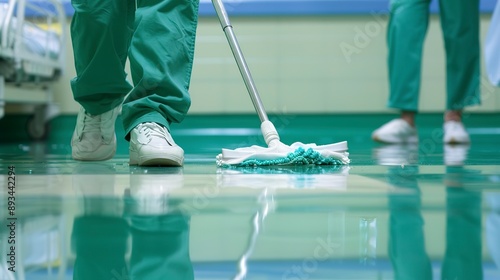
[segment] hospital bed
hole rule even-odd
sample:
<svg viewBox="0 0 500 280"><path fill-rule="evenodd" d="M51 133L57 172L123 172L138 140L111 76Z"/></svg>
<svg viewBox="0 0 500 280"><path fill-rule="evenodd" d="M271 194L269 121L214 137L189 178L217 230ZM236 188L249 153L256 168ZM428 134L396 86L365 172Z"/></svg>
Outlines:
<svg viewBox="0 0 500 280"><path fill-rule="evenodd" d="M29 105L29 108L33 107L34 111L27 124L27 131L29 136L36 140L45 138L48 131L48 123L59 112L53 101L52 85L60 76L64 68L64 50L66 17L61 0L0 0L0 118L4 117L6 103Z"/></svg>

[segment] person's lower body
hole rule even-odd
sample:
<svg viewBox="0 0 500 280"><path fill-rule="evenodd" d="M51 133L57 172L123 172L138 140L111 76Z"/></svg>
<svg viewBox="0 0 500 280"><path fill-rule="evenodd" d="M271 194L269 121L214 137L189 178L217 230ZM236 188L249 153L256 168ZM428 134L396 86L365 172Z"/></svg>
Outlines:
<svg viewBox="0 0 500 280"><path fill-rule="evenodd" d="M72 0L75 11L71 27L77 77L71 83L75 100L82 105L72 141L73 157L78 160L105 160L113 157L116 146L115 134L114 125L117 116L120 111L127 138L130 142L130 164L149 165L182 166L184 158L184 152L173 140L170 134L170 124L181 122L187 113L190 106L189 86L193 61L198 9L198 1L136 1L122 1ZM134 86L126 81L125 64L128 57Z"/></svg>
<svg viewBox="0 0 500 280"><path fill-rule="evenodd" d="M429 8L430 0L391 0L391 13L387 36L389 55L388 60L390 91L388 106L401 110L401 117L384 125L373 132L372 137L375 141L387 143L409 143L418 141L418 136L415 124L415 117L418 111L418 107L420 87L422 53L429 20ZM446 53L447 93L446 111L444 115L443 138L444 143L466 143L471 140L462 122L462 112L465 107L480 103L479 84L480 80L479 13L479 2L464 0L457 1L441 0L440 5L441 21L444 37Z"/></svg>

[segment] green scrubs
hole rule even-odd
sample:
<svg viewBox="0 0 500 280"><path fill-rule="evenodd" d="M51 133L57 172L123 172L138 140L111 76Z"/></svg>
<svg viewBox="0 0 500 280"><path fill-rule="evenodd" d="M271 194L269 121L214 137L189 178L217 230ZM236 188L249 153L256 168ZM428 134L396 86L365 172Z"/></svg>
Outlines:
<svg viewBox="0 0 500 280"><path fill-rule="evenodd" d="M189 109L191 102L188 90L191 76L194 53L199 0L71 0L75 11L71 25L71 33L75 60L76 76L71 82L74 98L78 102L91 114L96 115L110 110L123 102L122 115L123 122L127 135L138 124L144 122L156 122L168 127L170 123L182 121ZM125 64L129 57L133 86L126 81Z"/></svg>
<svg viewBox="0 0 500 280"><path fill-rule="evenodd" d="M479 0L439 0L441 25L443 33L446 53L446 75L447 95L446 110L460 110L469 105L475 105L480 103L480 54L479 31ZM390 0L390 18L387 37L388 47L388 61L390 88L388 107L417 112L418 108L421 74L422 53L429 20L429 5L432 0Z"/></svg>

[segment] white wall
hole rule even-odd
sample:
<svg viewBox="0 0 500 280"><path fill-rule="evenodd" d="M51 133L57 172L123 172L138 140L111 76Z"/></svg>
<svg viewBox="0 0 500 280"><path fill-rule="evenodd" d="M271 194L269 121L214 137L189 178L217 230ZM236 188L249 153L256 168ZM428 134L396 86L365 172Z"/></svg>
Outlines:
<svg viewBox="0 0 500 280"><path fill-rule="evenodd" d="M253 75L267 111L274 113L379 113L392 112L385 107L388 88L386 69L386 36L387 15L376 16L367 15L363 16L286 17L236 17L232 19L233 26ZM202 113L253 113L254 110L219 23L215 17L201 17L199 23L191 88L192 100L191 114ZM420 105L422 112L434 112L443 110L445 102L445 72L443 42L438 16L432 16L424 52L422 89ZM78 105L73 101L68 81L75 75L71 46L68 38L67 69L64 77L55 85L56 101L63 113L73 114L77 112ZM470 109L482 112L500 112L500 90L490 86L483 71L483 105ZM483 43L491 17L484 14L481 18L481 36ZM340 46L355 46L359 52L347 57ZM368 40L361 44L355 42L361 32L367 35Z"/></svg>

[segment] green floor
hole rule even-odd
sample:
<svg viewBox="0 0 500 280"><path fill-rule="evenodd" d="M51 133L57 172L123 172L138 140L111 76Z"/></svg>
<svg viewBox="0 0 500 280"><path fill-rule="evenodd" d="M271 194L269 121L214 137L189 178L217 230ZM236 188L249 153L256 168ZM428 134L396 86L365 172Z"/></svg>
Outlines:
<svg viewBox="0 0 500 280"><path fill-rule="evenodd" d="M289 144L295 142L325 144L348 140L353 165L368 164L374 164L371 152L381 146L371 141L370 136L373 129L396 116L395 115L371 114L362 114L352 115L270 115L271 120L279 132L282 142ZM182 124L172 124L172 132L177 143L184 148L188 161L197 161L201 158L205 159L214 157L224 148L231 148L244 147L252 145L265 145L259 129L260 122L256 115L193 115L187 117ZM468 164L480 164L486 159L484 155L498 155L498 150L496 144L500 145L497 137L500 133L500 114L473 114L464 116L464 120L474 144L469 147L472 151L472 157L467 158ZM417 149L426 156L419 158L421 164L442 164L443 147L441 137L442 114L424 114L417 117L417 126L419 127L420 145ZM2 129L0 136L0 143L16 156L20 155L31 142L25 129L27 116L6 115L0 122ZM55 118L50 124L49 136L45 143L43 153L54 154L70 154L69 144L77 116L65 115ZM128 155L128 143L122 139L118 144L117 155ZM120 118L118 118L116 127L118 140L125 138ZM475 153L476 148L481 154ZM9 155L3 151L3 156Z"/></svg>
<svg viewBox="0 0 500 280"><path fill-rule="evenodd" d="M0 249L9 253L12 239L16 241L14 263L8 263L10 257L3 253L0 257L0 279L284 279L500 279L500 114L475 114L464 116L473 144L465 146L446 146L441 140L442 115L426 114L418 117L420 142L418 146L381 145L370 142L371 131L394 115L292 115L271 117L284 143L298 142L324 144L347 140L349 145L351 165L319 167L311 166L225 169L215 167L215 157L222 149L264 144L260 135L258 117L251 115L190 116L180 125L172 125L172 135L186 152L186 162L183 168L137 167L128 165L128 145L120 140L117 156L108 162L82 163L71 160L69 144L76 116L61 116L52 121L49 138L43 142L30 142L24 129L26 116L7 116L0 120L0 186L0 217L7 226L14 221L16 232L5 226L0 229ZM9 166L15 168L16 180L15 193L9 193ZM15 212L10 216L8 201L12 194L15 198ZM121 140L124 134L118 119L118 136ZM16 272L8 271L12 264L16 265Z"/></svg>

